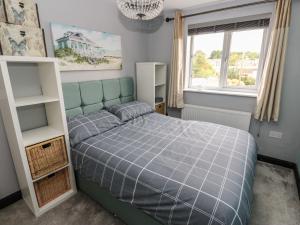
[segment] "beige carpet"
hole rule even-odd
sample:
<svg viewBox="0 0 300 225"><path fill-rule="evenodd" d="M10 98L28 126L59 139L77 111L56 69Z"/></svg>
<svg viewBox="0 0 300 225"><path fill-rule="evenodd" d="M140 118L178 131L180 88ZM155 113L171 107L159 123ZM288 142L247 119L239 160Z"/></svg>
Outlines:
<svg viewBox="0 0 300 225"><path fill-rule="evenodd" d="M256 169L256 177L254 187L254 199L252 217L250 225L300 225L300 204L297 192L294 175L292 170L281 167L259 162ZM98 204L82 193L78 193L77 195L39 218L35 218L31 213L22 200L0 211L0 225L123 225L123 223L106 211Z"/></svg>

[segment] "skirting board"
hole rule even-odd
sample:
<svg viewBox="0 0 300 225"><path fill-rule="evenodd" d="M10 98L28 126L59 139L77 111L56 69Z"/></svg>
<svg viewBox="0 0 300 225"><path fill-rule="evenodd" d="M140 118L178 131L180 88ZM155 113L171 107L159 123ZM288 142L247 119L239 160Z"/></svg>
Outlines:
<svg viewBox="0 0 300 225"><path fill-rule="evenodd" d="M291 169L294 171L295 179L296 179L296 183L298 191L299 201L300 199L300 176L298 168L296 163L293 163L291 162L278 159L263 155L258 154L257 159L260 161L272 164L277 165Z"/></svg>
<svg viewBox="0 0 300 225"><path fill-rule="evenodd" d="M0 199L0 209L4 208L16 202L21 199L22 199L22 196L21 191L16 191L18 192L13 193L10 195L2 199Z"/></svg>

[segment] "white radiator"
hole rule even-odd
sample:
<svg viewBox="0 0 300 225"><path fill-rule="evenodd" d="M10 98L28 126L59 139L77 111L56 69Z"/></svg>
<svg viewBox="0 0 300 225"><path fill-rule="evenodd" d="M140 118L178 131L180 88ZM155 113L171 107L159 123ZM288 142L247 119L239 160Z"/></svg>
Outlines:
<svg viewBox="0 0 300 225"><path fill-rule="evenodd" d="M192 105L185 105L185 106L182 112L182 119L187 120L193 120L209 122L220 124L240 129L248 131L249 129L251 117L251 113L249 112L243 112L239 111L227 110L216 108L205 107Z"/></svg>

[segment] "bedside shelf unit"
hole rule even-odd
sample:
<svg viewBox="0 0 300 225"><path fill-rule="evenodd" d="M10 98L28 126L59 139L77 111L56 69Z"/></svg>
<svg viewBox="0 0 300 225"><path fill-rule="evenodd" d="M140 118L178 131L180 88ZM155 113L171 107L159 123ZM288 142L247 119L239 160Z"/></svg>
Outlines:
<svg viewBox="0 0 300 225"><path fill-rule="evenodd" d="M26 57L0 56L0 101L1 111L10 148L16 171L20 188L24 200L35 216L39 216L67 199L76 193L76 188L73 170L70 160L70 149L68 132L62 92L60 75L56 59L52 58ZM60 168L58 167L53 170L47 166L49 173L37 178L33 178L26 149L31 146L39 144L44 142L49 144L43 146L45 152L47 149L66 152L67 160L65 164ZM62 192L41 206L38 197L47 192L37 191L36 186L44 179L55 180L56 173L61 173L62 169L66 175L65 180L68 185L66 191ZM22 113L22 110L29 110L37 106L43 108L44 116L37 116L33 113ZM43 117L47 119L41 126L26 128L22 124L30 124ZM63 138L65 145L62 145L58 148L56 144L51 145L51 140L59 137ZM46 158L38 158L46 156L39 156L33 160L40 160L46 162ZM61 181L62 176L56 179ZM58 181L56 187L59 187ZM55 189L55 184L52 184Z"/></svg>
<svg viewBox="0 0 300 225"><path fill-rule="evenodd" d="M145 102L152 106L156 111L162 114L166 114L166 94L167 88L166 90L167 72L167 66L165 63L157 62L140 62L136 64L137 78L137 100ZM163 100L156 103L156 98L160 98Z"/></svg>

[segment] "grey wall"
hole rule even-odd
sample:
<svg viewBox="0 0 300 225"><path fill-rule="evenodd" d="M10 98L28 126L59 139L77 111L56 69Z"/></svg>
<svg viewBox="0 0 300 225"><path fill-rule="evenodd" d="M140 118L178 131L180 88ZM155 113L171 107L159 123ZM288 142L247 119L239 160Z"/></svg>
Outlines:
<svg viewBox="0 0 300 225"><path fill-rule="evenodd" d="M142 61L146 59L146 51L144 47L146 44L146 34L139 32L131 31L129 25L126 27L128 21L124 20L123 17L120 18L116 3L115 1L109 0L84 0L86 1L78 0L53 0L49 1L41 0L35 0L38 3L41 20L41 26L45 29L47 46L49 56L53 56L52 39L49 22L54 22L77 26L98 31L103 31L121 35L122 39L122 44L123 58L124 62L122 71L104 71L64 72L62 76L63 81L68 81L94 79L103 79L117 77L121 75L134 76L135 72L135 61Z"/></svg>
<svg viewBox="0 0 300 225"><path fill-rule="evenodd" d="M91 71L65 72L61 75L64 82L84 80L107 79L123 76L135 76L135 61L145 61L147 57L146 46L146 34L141 32L136 31L136 29L129 27L132 25L127 21L120 17L115 1L109 0L59 0L37 0L42 27L45 28L47 48L49 56L53 56L52 42L49 23L54 22L70 25L74 25L93 30L110 32L116 34L121 35L122 39L123 63L123 69L112 71ZM1 116L0 117L0 199L18 190L18 186L14 169L7 141ZM28 115L32 110L23 109L21 113ZM23 90L22 89L22 96L31 90ZM22 127L28 128L29 124L23 123ZM14 68L20 70L23 68ZM38 111L43 109L34 109Z"/></svg>
<svg viewBox="0 0 300 225"><path fill-rule="evenodd" d="M3 125L3 121L0 115L0 199L1 199L6 196L19 190L19 189L15 172L13 163L11 157L5 132Z"/></svg>
<svg viewBox="0 0 300 225"><path fill-rule="evenodd" d="M299 175L300 173L300 151L298 154L297 163L298 169Z"/></svg>
<svg viewBox="0 0 300 225"><path fill-rule="evenodd" d="M299 137L300 129L300 121L299 117L300 107L300 65L299 61L300 55L300 44L299 46L300 34L299 24L300 18L300 1L293 0L292 11L292 20L289 38L284 81L282 97L281 114L279 123L269 123L258 124L253 121L251 131L254 135L258 144L260 154L264 154L273 157L294 162L296 162L297 154L300 150L300 141ZM256 103L256 98L221 95L201 93L197 92L184 92L185 104L191 104L228 109L254 112ZM159 30L152 34L148 35L148 54L149 60L160 60L169 63L171 58L172 34L172 23L165 23ZM224 13L224 15L217 14L199 17L198 19L202 21L208 20L212 18L230 17L249 13L254 10L262 13L268 8L261 7L256 7L248 8L243 12L236 10ZM283 139L274 139L269 137L269 132L272 130L283 132ZM178 116L178 112L171 111L172 115ZM197 10L186 10L185 13L190 13ZM197 21L197 17L192 20ZM299 160L299 168L300 166L300 158Z"/></svg>

